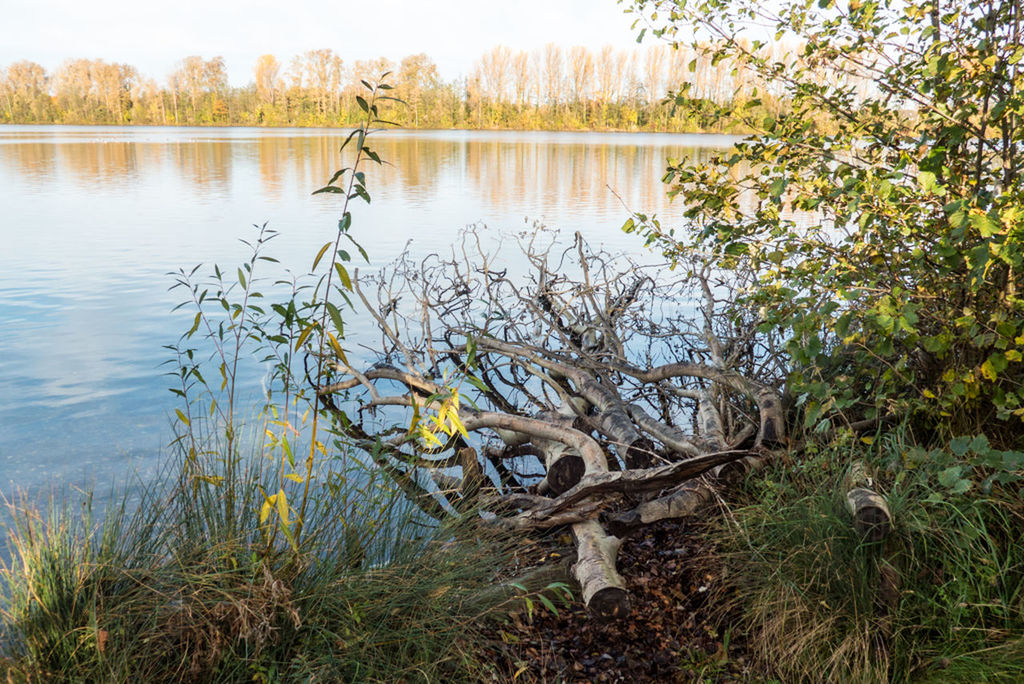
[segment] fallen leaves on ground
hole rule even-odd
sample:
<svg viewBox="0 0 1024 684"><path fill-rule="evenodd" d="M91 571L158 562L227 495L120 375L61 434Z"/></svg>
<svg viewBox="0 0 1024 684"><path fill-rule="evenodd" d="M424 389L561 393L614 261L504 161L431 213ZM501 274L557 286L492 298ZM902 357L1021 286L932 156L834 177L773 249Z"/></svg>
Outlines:
<svg viewBox="0 0 1024 684"><path fill-rule="evenodd" d="M690 681L737 682L752 678L743 649L712 624L713 600L719 589L718 569L708 545L698 534L689 534L684 522L669 521L649 526L640 534L624 541L618 557L618 569L626 581L632 604L632 614L625 619L603 622L590 618L579 601L557 606L557 615L535 602L532 611L521 611L493 630L493 645L487 655L508 678L518 682L659 682Z"/></svg>

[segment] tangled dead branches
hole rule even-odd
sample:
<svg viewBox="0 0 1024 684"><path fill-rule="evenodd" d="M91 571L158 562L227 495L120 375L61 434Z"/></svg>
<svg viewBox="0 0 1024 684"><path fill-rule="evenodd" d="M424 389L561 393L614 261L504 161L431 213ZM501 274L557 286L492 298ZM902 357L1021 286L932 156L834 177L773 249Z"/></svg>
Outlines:
<svg viewBox="0 0 1024 684"><path fill-rule="evenodd" d="M568 244L538 225L533 231L519 235L513 258L505 240L487 249L481 229L469 228L449 256L432 255L416 263L406 254L391 267L356 279L355 292L381 334L372 360L360 366L336 359L331 383L316 389L344 432L426 512L435 518L474 511L501 524L525 530L571 525L579 549L573 574L592 613L603 617L627 614L630 603L614 564L620 538L645 523L694 514L709 497L712 480L750 469L786 438L781 389L785 370L774 334L762 330L760 317L737 300L747 283L730 268L730 283L698 256L674 270L592 250L578 233Z"/></svg>

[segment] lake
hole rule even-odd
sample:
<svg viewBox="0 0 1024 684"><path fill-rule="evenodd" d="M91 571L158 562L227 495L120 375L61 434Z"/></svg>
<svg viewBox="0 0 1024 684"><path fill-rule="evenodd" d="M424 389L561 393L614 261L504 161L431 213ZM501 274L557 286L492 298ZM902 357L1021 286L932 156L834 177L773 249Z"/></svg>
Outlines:
<svg viewBox="0 0 1024 684"><path fill-rule="evenodd" d="M255 236L253 225L266 222L280 233L269 252L296 273L307 271L319 246L333 236L342 205L337 195L310 196L340 165L338 150L347 130L303 129L0 126L0 495L22 490L28 493L122 481L131 472L152 473L166 449L175 401L166 372L167 349L191 324L192 312L170 312L180 299L167 272L201 263L234 267L247 253L238 240ZM610 133L387 131L378 135L373 148L394 166L366 168L373 204L355 208L352 234L366 246L374 266L389 262L408 245L413 255L448 250L468 223L486 224L485 235L525 230L536 220L568 233L580 230L589 241L615 251L641 252L642 241L619 230L631 209L660 216L671 226L682 210L667 203L661 181L667 158L702 157L735 141L729 136Z"/></svg>

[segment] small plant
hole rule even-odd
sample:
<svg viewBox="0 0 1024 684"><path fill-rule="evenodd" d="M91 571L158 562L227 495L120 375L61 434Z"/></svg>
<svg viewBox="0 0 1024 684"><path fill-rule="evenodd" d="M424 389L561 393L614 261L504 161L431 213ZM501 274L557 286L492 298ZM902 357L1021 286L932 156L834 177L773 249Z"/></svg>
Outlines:
<svg viewBox="0 0 1024 684"><path fill-rule="evenodd" d="M264 252L277 233L263 224L253 241L242 241L251 250L248 259L232 273L215 265L207 278L197 275L201 266L176 272L174 288L189 293L181 305L195 308L193 324L172 349L178 386L172 389L184 402L176 412L178 436L187 456L183 473L196 497L204 487L223 488L221 522L229 529L244 515L257 514L262 531L261 553L274 553L278 538L299 555L315 480L336 491L339 479L352 475L345 468L326 471L317 464L337 458L347 463L347 447L326 437L321 408L315 389L330 376L332 358L345 360L343 306L348 304L353 282L345 264L352 259L342 242L350 244L368 261L367 253L350 232L352 226L351 201L371 201L363 168L367 162L384 163L367 142L377 126L389 123L380 117L379 104L396 99L385 94L391 87L382 81L363 81L368 97L356 97L365 117L343 142L339 151L353 153L352 165L338 170L326 185L313 193L342 194L341 217L333 238L324 243L312 260L311 282L293 276L271 282L261 273L264 266L278 261ZM247 435L249 442L260 441L257 451L270 464L248 488L257 491L261 500L241 509L234 500L247 418L238 412L239 397L247 383L245 360L254 355L271 369L265 384L265 401ZM287 300L266 306L265 287L278 291L286 287ZM211 462L222 463L218 476L211 475ZM198 439L200 433L213 438L213 442Z"/></svg>

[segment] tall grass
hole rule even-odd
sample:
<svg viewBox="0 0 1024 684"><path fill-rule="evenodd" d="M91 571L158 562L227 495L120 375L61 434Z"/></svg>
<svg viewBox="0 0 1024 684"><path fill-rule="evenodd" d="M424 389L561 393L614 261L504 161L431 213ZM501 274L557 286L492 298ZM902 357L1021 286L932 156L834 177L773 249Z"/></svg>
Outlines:
<svg viewBox="0 0 1024 684"><path fill-rule="evenodd" d="M945 450L917 450L898 432L870 447L863 443L829 447L801 461L776 464L762 477L752 479L741 504L730 509L717 530L731 590L723 601L722 618L744 626L751 645L766 670L783 681L1024 681L1024 552L1024 504L1016 477L990 487L993 470L970 466L971 454L956 455ZM886 541L868 544L855 532L844 504L844 476L852 459L867 457L877 473L875 487L887 495L895 527ZM965 474L963 481L949 477L950 470Z"/></svg>
<svg viewBox="0 0 1024 684"><path fill-rule="evenodd" d="M478 619L492 607L479 601L480 590L490 585L512 542L467 522L455 527L430 527L390 482L324 472L322 480L339 483L312 496L307 514L307 540L300 555L286 547L267 554L265 527L258 518L259 459L248 461L234 484L235 521L224 520L224 485L204 484L196 491L194 480L181 477L178 463L145 490L138 505L128 507L127 498L94 521L92 501L54 503L44 512L27 505L10 505L9 543L13 555L0 570L3 585L0 608L3 654L0 666L12 681L474 681L488 669L474 658ZM357 499L364 503L356 515L350 503Z"/></svg>

